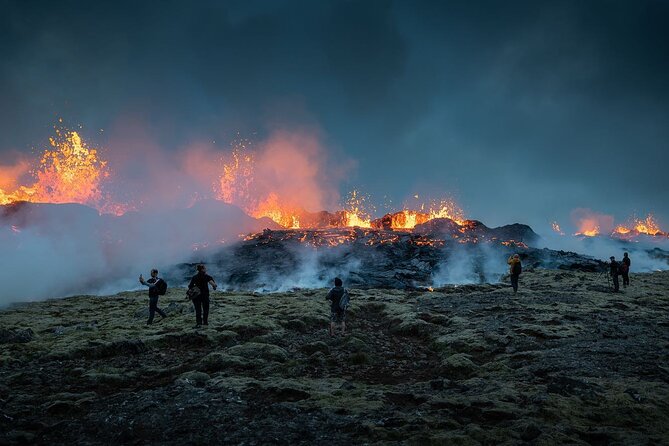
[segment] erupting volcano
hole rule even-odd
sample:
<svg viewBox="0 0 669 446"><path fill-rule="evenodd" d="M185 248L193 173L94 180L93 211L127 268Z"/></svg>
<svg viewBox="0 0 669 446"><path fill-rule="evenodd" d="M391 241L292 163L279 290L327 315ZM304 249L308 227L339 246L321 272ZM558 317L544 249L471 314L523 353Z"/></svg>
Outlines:
<svg viewBox="0 0 669 446"><path fill-rule="evenodd" d="M414 196L414 204L375 218L376 210L370 197L356 190L351 191L337 210L327 210L338 196L333 187L322 180L332 174L325 169L323 149L312 134L278 132L256 148L250 140L239 139L233 142L227 154L216 158L207 171L210 188L191 191L193 201L214 199L239 208L255 219L270 218L279 228L309 230L345 228L360 228L389 231L411 231L432 221L447 222L449 238L462 242L479 240L466 235L475 233L482 223L466 219L463 209L451 198L420 202L418 194ZM125 202L115 197L114 185L124 182L123 175L114 174L109 161L102 156L102 152L82 139L80 132L56 128L56 135L49 140L50 145L33 164L24 161L2 171L11 173L1 183L7 190L0 189L0 204L9 205L20 202L63 204L76 203L95 208L99 213L121 216L129 210L141 211L145 199L139 198ZM589 237L606 235L614 238L632 241L641 236L669 237L650 213L645 219L633 217L623 224L615 224L612 216L596 213L586 209L575 209L571 215L577 229L574 235ZM555 221L550 224L556 233L564 235L560 225ZM498 240L508 244L525 243L521 240ZM347 240L346 231L338 239ZM22 229L13 224L12 232ZM210 246L209 241L197 246Z"/></svg>
<svg viewBox="0 0 669 446"><path fill-rule="evenodd" d="M642 219L634 215L628 219L625 223L615 225L613 216L596 213L586 209L577 209L572 213L572 217L578 229L575 235L588 237L603 236L630 241L636 240L640 237L660 238L665 238L669 237L669 233L662 230L652 214L648 214L645 218ZM559 233L561 232L557 223L554 223L553 230Z"/></svg>
<svg viewBox="0 0 669 446"><path fill-rule="evenodd" d="M152 156L147 163L140 163L141 187L131 199L123 202L115 193L127 180L128 170L115 165L114 149L99 150L83 140L79 132L59 130L31 169L27 163L3 171L14 172L14 177L0 183L12 187L0 192L0 237L8 252L28 258L50 258L56 253L76 265L81 255L87 256L85 261L92 277L127 277L128 264L161 260L169 263L179 277L187 277L191 260L207 261L230 289L282 290L305 286L322 287L333 273L341 276L356 287L426 288L447 283L499 282L507 266L497 258L520 252L532 266L593 271L602 266L596 259L537 248L542 239L529 226L517 223L493 228L467 217L461 206L451 198L421 201L420 194L413 195L412 204L379 215L370 197L354 189L338 206L337 180L342 174L327 168L325 151L313 134L278 132L255 146L251 141L237 140L227 152L187 152L183 157ZM613 217L578 208L572 215L579 238L607 234L606 238L620 243L647 239L668 239L652 216L615 226ZM61 288L63 293L85 290L75 277ZM649 267L664 261L664 252L647 254ZM58 264L68 272L53 272L60 278L78 269ZM179 160L196 158L198 169ZM557 222L552 222L553 231L564 234ZM173 172L165 182L164 171ZM171 201L181 195L188 199ZM191 202L188 207L177 204Z"/></svg>
<svg viewBox="0 0 669 446"><path fill-rule="evenodd" d="M44 150L38 165L29 172L35 181L30 185L22 185L12 191L6 192L0 189L0 204L8 204L19 201L51 203L76 203L85 204L104 212L109 210L109 203L103 195L101 186L109 176L107 162L99 158L98 150L89 146L76 131L66 131L56 128L56 136L49 139L52 149ZM114 213L122 213L122 209L115 209Z"/></svg>

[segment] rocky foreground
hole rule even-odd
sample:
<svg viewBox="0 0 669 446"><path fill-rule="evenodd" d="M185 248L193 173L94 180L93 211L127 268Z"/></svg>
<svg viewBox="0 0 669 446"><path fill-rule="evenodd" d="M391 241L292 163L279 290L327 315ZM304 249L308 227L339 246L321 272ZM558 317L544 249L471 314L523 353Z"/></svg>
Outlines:
<svg viewBox="0 0 669 446"><path fill-rule="evenodd" d="M82 296L15 306L0 312L0 444L415 444L669 444L669 272L632 275L632 287L619 294L608 293L606 278L595 273L546 270L524 272L517 297L504 285L461 286L422 292L391 290L352 290L353 307L349 315L350 336L327 337L328 310L322 290L263 295L215 292L210 328L194 331L194 317L181 289L172 289L160 301L169 318L147 328L147 296L133 291L109 297Z"/></svg>

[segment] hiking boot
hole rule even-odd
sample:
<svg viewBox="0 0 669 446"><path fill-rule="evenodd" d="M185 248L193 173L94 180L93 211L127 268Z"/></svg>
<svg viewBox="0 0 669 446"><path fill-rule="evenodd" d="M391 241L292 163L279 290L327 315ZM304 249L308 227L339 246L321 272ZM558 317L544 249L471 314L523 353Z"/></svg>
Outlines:
<svg viewBox="0 0 669 446"><path fill-rule="evenodd" d="M201 324L197 324L192 328L195 329L200 329L202 327Z"/></svg>

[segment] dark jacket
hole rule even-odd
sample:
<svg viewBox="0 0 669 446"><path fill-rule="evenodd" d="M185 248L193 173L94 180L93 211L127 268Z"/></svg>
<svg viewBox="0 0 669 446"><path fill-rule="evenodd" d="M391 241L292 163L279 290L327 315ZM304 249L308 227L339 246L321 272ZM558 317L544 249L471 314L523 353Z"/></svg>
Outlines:
<svg viewBox="0 0 669 446"><path fill-rule="evenodd" d="M207 274L200 272L193 276L188 286L189 290L191 287L196 286L200 289L200 294L198 298L209 298L209 282L213 280L213 278Z"/></svg>
<svg viewBox="0 0 669 446"><path fill-rule="evenodd" d="M619 273L619 265L617 261L613 260L611 260L610 269L610 275L613 276L617 276Z"/></svg>
<svg viewBox="0 0 669 446"><path fill-rule="evenodd" d="M155 278L150 278L145 282L149 284L149 297L159 297L159 292L158 294L159 288L158 283L164 279L159 278L153 279Z"/></svg>
<svg viewBox="0 0 669 446"><path fill-rule="evenodd" d="M340 299L344 294L345 288L340 286L336 286L331 289L327 294L326 299L331 301L331 312L339 312L344 311L339 307Z"/></svg>
<svg viewBox="0 0 669 446"><path fill-rule="evenodd" d="M629 257L623 257L622 262L624 264L629 268L631 265L631 261Z"/></svg>

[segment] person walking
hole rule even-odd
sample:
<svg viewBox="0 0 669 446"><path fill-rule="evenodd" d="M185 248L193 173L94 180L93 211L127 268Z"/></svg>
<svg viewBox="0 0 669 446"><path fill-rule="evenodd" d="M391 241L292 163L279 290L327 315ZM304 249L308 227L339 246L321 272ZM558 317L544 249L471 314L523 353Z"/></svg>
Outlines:
<svg viewBox="0 0 669 446"><path fill-rule="evenodd" d="M619 290L619 282L618 275L620 271L619 268L619 263L616 261L614 256L611 256L610 259L611 260L610 265L610 274L612 278L613 284L613 288L614 286L613 292L618 292Z"/></svg>
<svg viewBox="0 0 669 446"><path fill-rule="evenodd" d="M196 326L193 328L199 328L203 325L208 325L208 320L210 301L209 284L215 290L217 289L217 285L213 278L207 274L205 264L198 264L196 268L198 273L192 277L188 287L188 293L187 293L192 300L195 310L196 316Z"/></svg>
<svg viewBox="0 0 669 446"><path fill-rule="evenodd" d="M158 269L152 269L150 273L151 278L146 281L141 273L139 277L139 282L143 285L148 286L149 292L149 316L146 324L150 326L153 322L156 311L161 317L160 321L168 316L158 307L158 300L160 295L165 293L167 286L166 282L161 278L158 277Z"/></svg>
<svg viewBox="0 0 669 446"><path fill-rule="evenodd" d="M326 300L331 301L331 312L329 328L329 332L330 336L334 337L336 333L336 325L337 323L341 324L341 331L342 335L346 335L346 326L345 322L346 318L346 310L348 306L348 301L349 297L348 292L343 286L343 281L339 278L334 278L334 287L330 290L326 296Z"/></svg>
<svg viewBox="0 0 669 446"><path fill-rule="evenodd" d="M629 284L629 273L631 265L631 260L627 252L625 252L623 256L623 258L620 265L620 270L623 280L623 287L626 288Z"/></svg>
<svg viewBox="0 0 669 446"><path fill-rule="evenodd" d="M510 265L509 270L511 282L513 289L515 295L518 290L519 277L522 271L522 266L519 254L515 254L506 261Z"/></svg>

